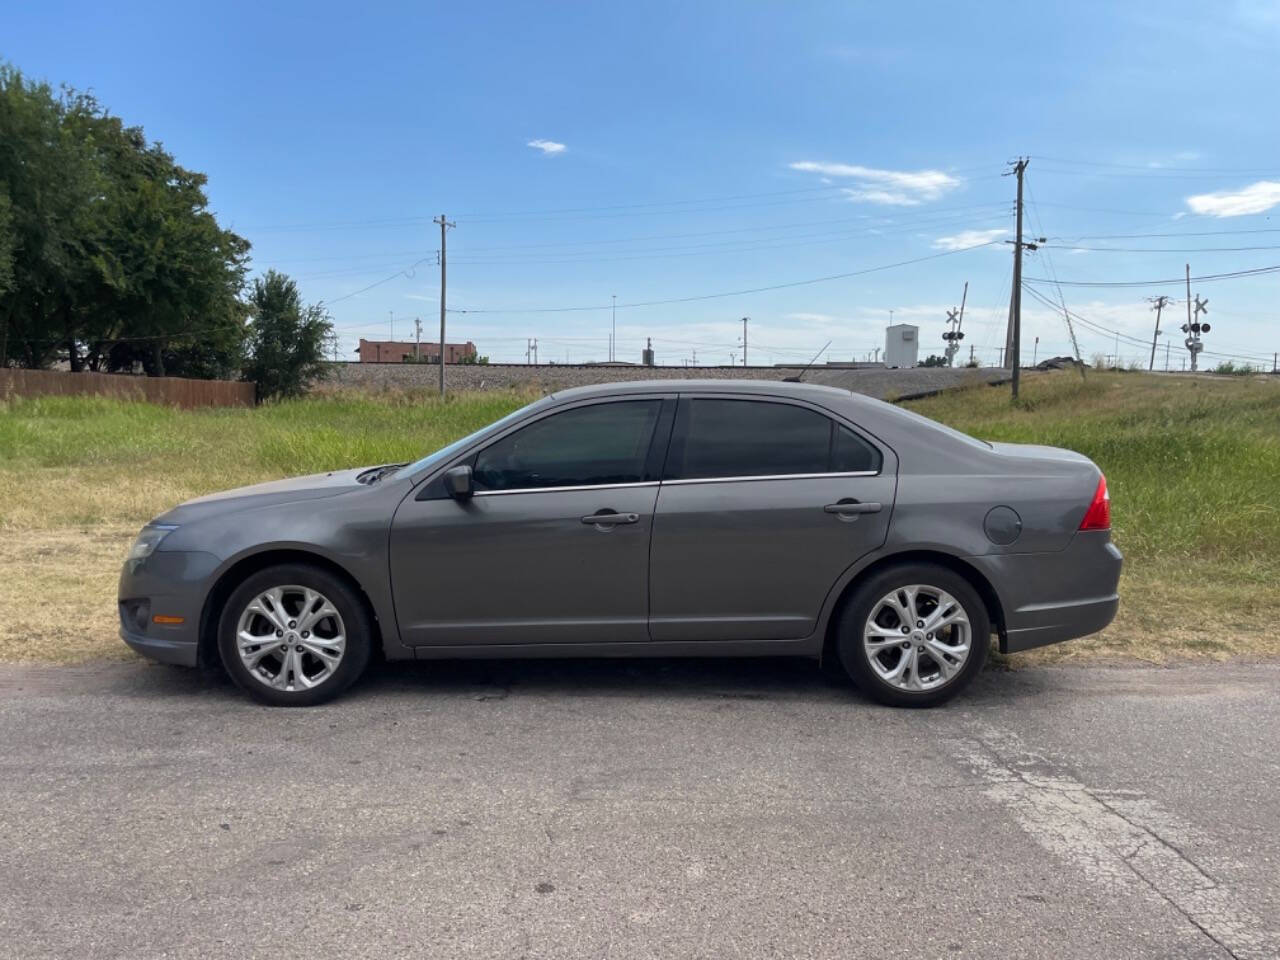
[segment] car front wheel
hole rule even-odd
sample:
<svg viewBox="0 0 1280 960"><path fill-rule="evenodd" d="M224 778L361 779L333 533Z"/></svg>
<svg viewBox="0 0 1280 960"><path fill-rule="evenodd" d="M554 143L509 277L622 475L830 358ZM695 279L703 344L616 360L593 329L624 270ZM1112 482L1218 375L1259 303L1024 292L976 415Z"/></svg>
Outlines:
<svg viewBox="0 0 1280 960"><path fill-rule="evenodd" d="M266 568L251 575L231 594L220 618L219 649L223 664L234 681L255 700L274 706L306 706L321 703L341 693L362 674L370 658L372 630L369 616L357 592L342 579L320 568L299 563Z"/></svg>
<svg viewBox="0 0 1280 960"><path fill-rule="evenodd" d="M841 662L862 690L878 701L892 706L927 707L945 702L965 688L981 670L988 654L990 625L985 605L969 582L949 569L928 564L912 564L890 568L872 576L858 588L845 607L838 629L838 646Z"/></svg>

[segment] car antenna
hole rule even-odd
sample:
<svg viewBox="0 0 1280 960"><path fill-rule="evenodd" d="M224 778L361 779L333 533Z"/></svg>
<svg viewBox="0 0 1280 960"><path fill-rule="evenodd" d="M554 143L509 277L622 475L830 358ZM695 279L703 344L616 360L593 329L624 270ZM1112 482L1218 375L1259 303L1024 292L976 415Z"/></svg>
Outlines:
<svg viewBox="0 0 1280 960"><path fill-rule="evenodd" d="M813 365L826 351L830 345L830 339L818 352L801 371L797 376L784 378L784 382L802 382L803 377Z"/></svg>

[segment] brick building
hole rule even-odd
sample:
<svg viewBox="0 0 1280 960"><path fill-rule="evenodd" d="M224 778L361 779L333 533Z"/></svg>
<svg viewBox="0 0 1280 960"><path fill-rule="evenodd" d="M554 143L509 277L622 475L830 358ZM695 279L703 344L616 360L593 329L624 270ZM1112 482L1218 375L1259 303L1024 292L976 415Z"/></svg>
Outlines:
<svg viewBox="0 0 1280 960"><path fill-rule="evenodd" d="M417 345L412 341L389 341L367 340L361 337L357 351L359 363L400 363L413 361L417 354L423 362L438 363L440 350L438 341L434 343L424 341ZM477 352L475 344L470 341L463 343L445 343L445 362L451 364L467 362L476 358Z"/></svg>

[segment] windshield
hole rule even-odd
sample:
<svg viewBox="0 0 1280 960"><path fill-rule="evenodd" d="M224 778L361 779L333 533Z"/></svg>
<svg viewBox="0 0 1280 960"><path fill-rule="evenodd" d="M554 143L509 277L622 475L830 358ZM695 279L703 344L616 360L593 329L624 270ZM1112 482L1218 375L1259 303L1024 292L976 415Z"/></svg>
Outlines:
<svg viewBox="0 0 1280 960"><path fill-rule="evenodd" d="M490 433L496 432L509 423L524 415L527 411L546 402L550 398L544 397L513 412L427 455L404 468L404 473L412 479L416 479L415 475L427 471L448 459L456 453L475 441Z"/></svg>

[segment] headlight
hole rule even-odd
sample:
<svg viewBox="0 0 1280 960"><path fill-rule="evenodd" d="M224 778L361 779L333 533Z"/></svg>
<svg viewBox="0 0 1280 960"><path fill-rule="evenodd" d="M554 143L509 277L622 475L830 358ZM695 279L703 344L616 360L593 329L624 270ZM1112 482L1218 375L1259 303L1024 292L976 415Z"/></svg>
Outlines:
<svg viewBox="0 0 1280 960"><path fill-rule="evenodd" d="M127 557L128 561L137 562L149 557L164 538L178 526L173 524L150 524L143 528L131 547Z"/></svg>

